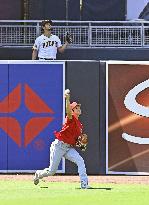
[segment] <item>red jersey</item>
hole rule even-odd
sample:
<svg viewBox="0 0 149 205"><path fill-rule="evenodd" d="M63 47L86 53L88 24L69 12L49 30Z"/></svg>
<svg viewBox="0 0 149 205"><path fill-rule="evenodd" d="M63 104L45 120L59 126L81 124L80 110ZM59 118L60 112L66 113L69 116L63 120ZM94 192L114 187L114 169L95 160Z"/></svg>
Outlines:
<svg viewBox="0 0 149 205"><path fill-rule="evenodd" d="M68 116L66 116L65 121L65 123L62 128L61 131L57 132L55 131L54 133L57 139L64 142L65 143L72 145L75 145L76 143L77 138L81 135L83 127L83 126L79 120L73 115L72 114L72 119L69 119Z"/></svg>

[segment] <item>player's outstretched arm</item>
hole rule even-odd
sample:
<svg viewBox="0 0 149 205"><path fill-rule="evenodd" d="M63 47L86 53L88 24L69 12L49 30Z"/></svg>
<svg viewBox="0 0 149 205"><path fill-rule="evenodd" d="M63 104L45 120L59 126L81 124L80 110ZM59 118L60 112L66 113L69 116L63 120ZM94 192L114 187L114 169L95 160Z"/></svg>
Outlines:
<svg viewBox="0 0 149 205"><path fill-rule="evenodd" d="M66 105L66 113L69 119L72 119L72 113L70 105L70 91L68 88L66 91L65 89L65 93Z"/></svg>

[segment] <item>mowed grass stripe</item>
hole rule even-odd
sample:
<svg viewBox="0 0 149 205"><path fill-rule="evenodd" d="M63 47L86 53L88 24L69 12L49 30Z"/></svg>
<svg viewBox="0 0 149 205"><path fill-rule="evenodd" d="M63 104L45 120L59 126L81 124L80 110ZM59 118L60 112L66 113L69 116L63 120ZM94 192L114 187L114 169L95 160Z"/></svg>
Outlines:
<svg viewBox="0 0 149 205"><path fill-rule="evenodd" d="M109 184L99 184L95 183L91 184L94 189L84 190L80 190L80 183L51 182L41 182L40 185L35 186L32 181L28 181L2 180L0 182L0 205L15 205L19 204L24 205L34 205L32 204L41 205L70 205L74 204L81 205L91 205L89 204L98 205L129 205L127 204L134 205L144 205L148 204L149 198L149 185L131 185Z"/></svg>

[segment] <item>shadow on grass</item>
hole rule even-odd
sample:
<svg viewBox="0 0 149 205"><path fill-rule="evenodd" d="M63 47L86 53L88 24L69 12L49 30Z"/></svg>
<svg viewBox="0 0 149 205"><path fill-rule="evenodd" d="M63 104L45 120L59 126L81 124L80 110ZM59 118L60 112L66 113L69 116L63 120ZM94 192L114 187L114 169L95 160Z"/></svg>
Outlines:
<svg viewBox="0 0 149 205"><path fill-rule="evenodd" d="M114 188L107 188L97 187L93 188L95 187L91 187L87 189L92 189L105 190L112 190ZM75 188L78 189L83 190L80 188ZM86 190L86 189L85 188L85 190Z"/></svg>
<svg viewBox="0 0 149 205"><path fill-rule="evenodd" d="M109 191L113 189L114 188L106 188L98 187L100 188L97 187L93 188L95 187L91 187L87 189L93 189L91 190L95 189L98 190L96 189L101 190L105 190ZM40 186L41 189L48 189L48 186ZM76 188L74 189L83 190L80 188ZM86 189L85 188L85 190L86 190Z"/></svg>

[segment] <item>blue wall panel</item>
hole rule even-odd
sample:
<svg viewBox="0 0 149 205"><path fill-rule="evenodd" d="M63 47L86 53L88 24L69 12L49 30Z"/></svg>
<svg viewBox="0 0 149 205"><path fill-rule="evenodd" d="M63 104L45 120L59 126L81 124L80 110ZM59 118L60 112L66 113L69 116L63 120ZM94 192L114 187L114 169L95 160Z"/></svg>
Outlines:
<svg viewBox="0 0 149 205"><path fill-rule="evenodd" d="M42 63L30 64L15 64L11 63L13 64L9 64L9 108L7 116L8 130L4 131L8 134L8 170L31 170L42 169L49 166L49 162L50 158L49 153L50 144L54 139L53 131L59 130L62 124L63 120L63 63L56 64ZM62 171L62 162L58 168Z"/></svg>
<svg viewBox="0 0 149 205"><path fill-rule="evenodd" d="M7 123L6 118L8 114L7 112L8 108L8 103L7 105L6 100L8 93L8 65L6 64L1 64L0 67L0 169L2 170L6 170L7 168L7 138L7 133L3 130L6 129L7 129Z"/></svg>

